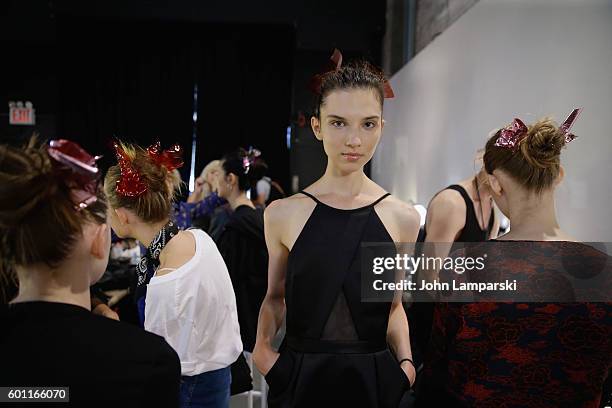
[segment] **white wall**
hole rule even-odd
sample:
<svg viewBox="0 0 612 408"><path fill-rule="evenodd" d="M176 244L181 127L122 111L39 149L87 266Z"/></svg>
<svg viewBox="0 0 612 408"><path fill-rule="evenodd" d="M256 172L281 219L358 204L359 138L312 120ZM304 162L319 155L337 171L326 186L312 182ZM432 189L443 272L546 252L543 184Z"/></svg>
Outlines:
<svg viewBox="0 0 612 408"><path fill-rule="evenodd" d="M506 125L516 116L529 123L541 116L551 115L561 123L574 107L585 108L572 130L579 137L564 150L561 158L567 177L557 191L558 213L562 227L582 241L612 241L612 0L481 0L390 79L397 98L385 101L386 124L381 142L373 161L372 175L375 180L401 199L425 205L438 190L473 174L475 151L483 146L490 130Z"/></svg>

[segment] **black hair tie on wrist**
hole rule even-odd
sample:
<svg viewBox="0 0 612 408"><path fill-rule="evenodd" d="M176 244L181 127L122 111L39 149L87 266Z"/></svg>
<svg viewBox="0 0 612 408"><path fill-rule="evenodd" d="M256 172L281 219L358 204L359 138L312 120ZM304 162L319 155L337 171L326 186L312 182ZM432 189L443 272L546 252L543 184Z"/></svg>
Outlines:
<svg viewBox="0 0 612 408"><path fill-rule="evenodd" d="M405 358L403 359L399 361L399 363L400 367L402 363L406 361L410 362L410 363L413 367L415 371L415 379L414 383L410 384L410 389L416 382L417 367L416 366L412 359L408 358ZM410 381L408 382L410 383Z"/></svg>
<svg viewBox="0 0 612 408"><path fill-rule="evenodd" d="M415 370L416 372L416 366L412 359L408 358L405 358L399 361L400 366L403 362L407 361L411 363Z"/></svg>

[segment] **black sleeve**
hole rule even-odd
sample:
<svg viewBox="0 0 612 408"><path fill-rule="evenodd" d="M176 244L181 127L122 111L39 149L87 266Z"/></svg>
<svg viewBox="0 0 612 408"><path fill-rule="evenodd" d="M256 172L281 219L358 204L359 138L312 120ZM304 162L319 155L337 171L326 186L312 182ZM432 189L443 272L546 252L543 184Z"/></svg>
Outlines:
<svg viewBox="0 0 612 408"><path fill-rule="evenodd" d="M147 384L145 392L146 396L146 406L173 407L179 407L179 393L181 373L181 369L179 357L173 349L163 339L164 344L160 346L154 363L149 374L149 380Z"/></svg>

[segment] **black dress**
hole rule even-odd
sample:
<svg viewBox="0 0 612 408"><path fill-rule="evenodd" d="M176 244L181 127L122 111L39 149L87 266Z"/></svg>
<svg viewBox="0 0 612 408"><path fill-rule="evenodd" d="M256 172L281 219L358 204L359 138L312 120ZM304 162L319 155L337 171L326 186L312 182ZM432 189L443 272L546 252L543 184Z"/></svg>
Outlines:
<svg viewBox="0 0 612 408"><path fill-rule="evenodd" d="M280 357L265 377L270 387L269 407L397 407L410 384L407 377L388 348L386 341L387 327L391 303L361 303L360 243L365 242L394 242L373 207L388 195L388 193L372 204L358 209L346 210L337 209L322 203L308 193L302 192L317 202L316 206L295 243L288 257L285 294L286 310L286 335L280 350Z"/></svg>
<svg viewBox="0 0 612 408"><path fill-rule="evenodd" d="M242 205L236 208L225 226L218 243L219 250L228 268L236 298L239 323L244 350L252 352L255 344L259 311L267 290L267 277L268 257L264 234L263 214L261 210Z"/></svg>
<svg viewBox="0 0 612 408"><path fill-rule="evenodd" d="M472 200L466 190L461 185L450 185L445 190L453 190L460 193L466 205L466 213L465 224L459 235L455 241L458 242L479 242L488 241L490 233L493 227L494 219L494 212L491 208L489 223L486 230L482 230L478 221L474 205ZM421 241L425 241L426 237L426 230L425 232Z"/></svg>
<svg viewBox="0 0 612 408"><path fill-rule="evenodd" d="M410 324L411 339L416 364L422 363L425 351L428 347L433 319L434 304L432 299L432 302L416 302L411 305L409 309L411 317ZM488 240L494 223L494 212L491 208L490 220L486 230L482 230L478 221L474 205L472 200L466 190L461 185L450 185L445 190L453 190L460 193L466 205L466 211L465 224L455 242L483 242ZM424 242L426 238L426 229L419 241ZM416 253L421 253L421 250L417 248Z"/></svg>
<svg viewBox="0 0 612 408"><path fill-rule="evenodd" d="M179 404L180 363L176 353L163 338L131 325L95 315L86 309L75 305L51 302L24 302L4 306L0 311L0 386L56 386L69 387L70 404L58 403L62 407L70 406L81 407L108 406L152 407L156 406L175 407ZM40 403L46 407L55 405L48 403Z"/></svg>

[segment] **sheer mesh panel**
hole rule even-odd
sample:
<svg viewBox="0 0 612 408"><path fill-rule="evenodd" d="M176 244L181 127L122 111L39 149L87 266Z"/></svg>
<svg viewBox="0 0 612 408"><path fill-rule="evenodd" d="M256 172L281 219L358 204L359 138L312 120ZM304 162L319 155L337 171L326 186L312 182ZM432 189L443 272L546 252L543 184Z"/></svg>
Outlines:
<svg viewBox="0 0 612 408"><path fill-rule="evenodd" d="M321 340L350 341L355 341L359 340L349 308L343 289L339 295L325 325Z"/></svg>

